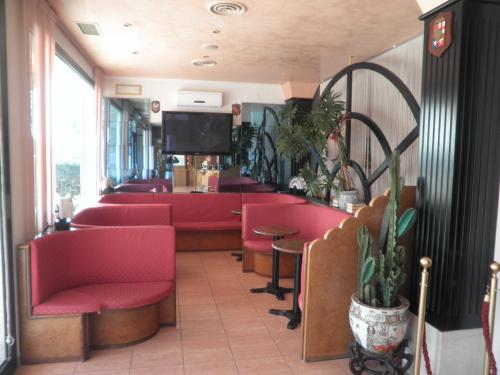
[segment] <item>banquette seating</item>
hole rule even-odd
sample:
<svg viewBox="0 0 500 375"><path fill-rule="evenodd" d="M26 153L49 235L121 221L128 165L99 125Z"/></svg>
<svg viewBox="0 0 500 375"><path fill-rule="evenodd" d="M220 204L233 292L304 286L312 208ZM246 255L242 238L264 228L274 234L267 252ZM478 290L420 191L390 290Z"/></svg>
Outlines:
<svg viewBox="0 0 500 375"><path fill-rule="evenodd" d="M99 226L143 226L166 225L172 225L172 220L171 205L165 204L102 204L102 205L86 208L75 215L72 220L71 225L74 228L83 228Z"/></svg>
<svg viewBox="0 0 500 375"><path fill-rule="evenodd" d="M118 185L114 187L114 191L117 192L156 192L158 187L157 185L151 184L132 184L124 183Z"/></svg>
<svg viewBox="0 0 500 375"><path fill-rule="evenodd" d="M332 208L310 204L268 204L262 205L247 204L243 206L242 223L243 255L243 272L253 271L259 274L269 276L271 272L272 238L259 236L253 232L253 228L260 225L273 225L289 227L300 230L298 234L289 238L295 237L311 241L317 238L321 238L328 229L338 227L343 220L353 216L342 211ZM287 254L280 254L280 277L289 277L293 276L294 262L293 255Z"/></svg>
<svg viewBox="0 0 500 375"><path fill-rule="evenodd" d="M200 194L178 193L173 194L153 193L117 193L101 196L100 203L111 204L139 205L148 204L168 204L172 206L172 224L177 230L176 242L176 250L232 250L241 249L241 218L233 214L231 210L239 210L248 204L268 204L272 202L286 204L305 203L304 198L285 194L265 193L212 193Z"/></svg>
<svg viewBox="0 0 500 375"><path fill-rule="evenodd" d="M243 192L241 193L250 192L272 192L276 189L264 184L261 184L257 181L249 177L220 177L213 175L208 177L208 181L207 183L209 191L220 192Z"/></svg>
<svg viewBox="0 0 500 375"><path fill-rule="evenodd" d="M155 334L161 325L175 325L176 318L175 295L175 229L171 226L125 227L92 228L52 233L31 241L28 245L22 245L17 253L20 319L21 362L30 363L86 359L90 348L103 348L130 344L144 340Z"/></svg>

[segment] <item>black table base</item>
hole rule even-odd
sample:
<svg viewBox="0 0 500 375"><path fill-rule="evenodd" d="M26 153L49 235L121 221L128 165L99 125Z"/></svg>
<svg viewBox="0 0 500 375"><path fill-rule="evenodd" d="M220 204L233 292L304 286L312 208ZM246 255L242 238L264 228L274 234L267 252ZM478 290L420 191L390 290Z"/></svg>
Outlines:
<svg viewBox="0 0 500 375"><path fill-rule="evenodd" d="M379 354L370 352L363 348L354 340L350 345L350 350L351 358L349 365L352 374L357 375L365 374L380 375L404 375L410 368L413 362L413 356L405 351L408 347L408 340L404 340L400 346L395 352L386 354Z"/></svg>
<svg viewBox="0 0 500 375"><path fill-rule="evenodd" d="M269 309L269 313L274 315L283 316L289 319L289 321L287 325L287 328L292 330L298 327L298 326L301 322L301 311L295 312L291 310Z"/></svg>
<svg viewBox="0 0 500 375"><path fill-rule="evenodd" d="M242 256L243 256L242 252L232 252L231 255L232 256L236 257L235 261L241 262L242 260Z"/></svg>
<svg viewBox="0 0 500 375"><path fill-rule="evenodd" d="M260 288L256 288L250 289L250 293L266 293L274 295L279 300L284 300L284 294L292 292L294 290L291 288L287 288L279 287L279 252L273 248L272 253L272 278L271 282L268 282L266 287ZM275 236L273 238L273 242L278 240L283 237Z"/></svg>
<svg viewBox="0 0 500 375"><path fill-rule="evenodd" d="M275 315L283 316L288 318L290 322L286 325L288 329L295 329L300 324L301 320L301 311L298 304L298 300L300 292L301 284L301 274L302 254L295 254L295 266L294 285L293 310L288 310L270 309L268 313Z"/></svg>
<svg viewBox="0 0 500 375"><path fill-rule="evenodd" d="M274 295L279 300L284 300L284 294L293 292L293 288L278 287L274 287L272 282L268 282L266 287L260 288L254 288L250 289L251 294L252 293L266 293Z"/></svg>

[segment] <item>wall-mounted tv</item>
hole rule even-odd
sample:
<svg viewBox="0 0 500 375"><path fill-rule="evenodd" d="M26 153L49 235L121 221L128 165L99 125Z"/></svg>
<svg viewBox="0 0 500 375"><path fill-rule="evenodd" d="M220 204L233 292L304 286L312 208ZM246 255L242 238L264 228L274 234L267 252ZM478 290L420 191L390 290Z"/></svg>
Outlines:
<svg viewBox="0 0 500 375"><path fill-rule="evenodd" d="M199 154L214 155L229 154L231 151L231 139L233 118L231 113L220 113L185 112L162 111L162 143L163 153L168 154Z"/></svg>

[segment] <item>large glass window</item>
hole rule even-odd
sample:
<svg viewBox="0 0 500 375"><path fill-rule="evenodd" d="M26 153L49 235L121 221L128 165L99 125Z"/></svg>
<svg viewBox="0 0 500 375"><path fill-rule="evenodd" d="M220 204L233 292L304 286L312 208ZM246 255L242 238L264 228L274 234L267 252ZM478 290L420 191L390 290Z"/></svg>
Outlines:
<svg viewBox="0 0 500 375"><path fill-rule="evenodd" d="M107 146L108 150L107 155L107 160L108 164L107 167L108 177L112 179L113 185L115 185L122 181L122 167L121 163L122 157L122 108L116 103L112 101L109 106L107 136Z"/></svg>
<svg viewBox="0 0 500 375"><path fill-rule="evenodd" d="M92 158L87 158L87 153L95 149L96 138L91 135L95 122L95 94L93 86L61 58L56 56L54 67L52 108L52 145L53 165L55 169L55 204L59 205L63 216L70 216L72 208L76 209L91 199L90 193L94 187L85 188L85 184L89 181L85 175L92 172L91 168L95 169L95 165L88 165Z"/></svg>

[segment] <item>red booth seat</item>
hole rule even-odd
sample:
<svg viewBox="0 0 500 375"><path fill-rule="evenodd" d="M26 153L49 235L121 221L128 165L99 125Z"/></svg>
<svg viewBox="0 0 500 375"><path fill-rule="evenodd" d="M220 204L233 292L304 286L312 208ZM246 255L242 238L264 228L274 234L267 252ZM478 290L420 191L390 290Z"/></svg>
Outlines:
<svg viewBox="0 0 500 375"><path fill-rule="evenodd" d="M172 181L173 180L169 179L151 178L153 179L147 179L127 180L123 182L126 184L139 184L154 185L156 188L156 192L171 192L173 191L172 186Z"/></svg>
<svg viewBox="0 0 500 375"><path fill-rule="evenodd" d="M122 204L154 204L154 196L155 194L151 192L147 193L142 192L142 193L139 192L135 193L125 192L123 193L117 193L105 194L100 197L99 203Z"/></svg>
<svg viewBox="0 0 500 375"><path fill-rule="evenodd" d="M111 309L134 308L158 302L172 294L175 277L175 233L173 228L169 226L156 227L131 227L95 228L83 230L60 232L44 236L31 242L31 296L34 315L47 314L88 313Z"/></svg>
<svg viewBox="0 0 500 375"><path fill-rule="evenodd" d="M310 204L248 204L243 206L242 227L242 237L244 242L243 246L257 251L268 252L272 252L272 240L267 237L259 236L252 231L256 226L269 225L273 225L290 227L298 229L299 233L293 237L301 238L309 241L323 236L328 229L338 227L343 220L352 216L352 215L334 208L327 207Z"/></svg>
<svg viewBox="0 0 500 375"><path fill-rule="evenodd" d="M172 220L171 205L163 204L104 204L98 206L86 208L76 214L71 223L71 227L82 228L96 226L141 226L164 225L172 225Z"/></svg>

